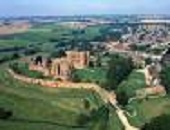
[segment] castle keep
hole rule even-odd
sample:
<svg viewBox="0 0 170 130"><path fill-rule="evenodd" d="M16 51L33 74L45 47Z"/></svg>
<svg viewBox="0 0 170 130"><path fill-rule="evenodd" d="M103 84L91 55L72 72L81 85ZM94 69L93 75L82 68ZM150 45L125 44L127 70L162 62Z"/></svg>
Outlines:
<svg viewBox="0 0 170 130"><path fill-rule="evenodd" d="M66 53L68 61L70 61L74 68L77 69L82 69L88 66L89 64L89 60L90 54L87 50L86 52L82 51L81 52L79 51L67 51Z"/></svg>

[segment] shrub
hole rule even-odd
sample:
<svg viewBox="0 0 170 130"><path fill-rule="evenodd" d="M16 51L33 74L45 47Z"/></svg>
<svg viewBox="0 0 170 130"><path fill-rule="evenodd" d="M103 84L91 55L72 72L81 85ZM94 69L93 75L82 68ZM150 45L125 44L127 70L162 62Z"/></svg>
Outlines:
<svg viewBox="0 0 170 130"><path fill-rule="evenodd" d="M12 116L12 112L10 111L5 110L4 108L0 108L0 119L6 120L10 118Z"/></svg>

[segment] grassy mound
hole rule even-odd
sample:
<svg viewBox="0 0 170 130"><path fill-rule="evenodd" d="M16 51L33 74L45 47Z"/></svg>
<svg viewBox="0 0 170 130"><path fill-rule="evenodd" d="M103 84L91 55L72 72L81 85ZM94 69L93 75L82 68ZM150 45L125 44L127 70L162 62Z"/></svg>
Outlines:
<svg viewBox="0 0 170 130"><path fill-rule="evenodd" d="M90 122L87 124L82 124L78 123L78 120L82 114L89 115L92 110L97 110L103 103L98 94L93 92L82 89L77 90L77 89L47 88L36 85L26 84L17 80L13 79L10 74L9 74L4 70L5 66L0 66L0 85L1 83L0 92L0 106L4 108L13 112L13 116L8 120L0 120L0 128L4 130L30 130L34 129L39 130L45 129L52 130L89 130L90 128L88 124L92 125L97 125L101 123L101 121ZM106 130L110 130L114 127L117 130L121 130L121 126L119 120L116 116L111 114L115 114L114 110L110 115L111 115L107 124L109 126ZM90 107L87 109L85 106L84 100L88 100Z"/></svg>

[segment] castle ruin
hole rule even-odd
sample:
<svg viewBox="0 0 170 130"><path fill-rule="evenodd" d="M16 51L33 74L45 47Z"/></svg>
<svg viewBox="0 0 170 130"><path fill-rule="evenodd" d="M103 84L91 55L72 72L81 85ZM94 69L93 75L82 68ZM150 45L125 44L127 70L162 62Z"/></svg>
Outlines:
<svg viewBox="0 0 170 130"><path fill-rule="evenodd" d="M29 67L30 70L38 71L43 73L46 76L50 76L56 78L54 79L69 80L71 76L71 74L73 69L83 69L89 65L89 61L90 53L87 51L67 51L66 54L66 56L64 57L53 59L44 59L39 56L38 56L34 59L32 61Z"/></svg>

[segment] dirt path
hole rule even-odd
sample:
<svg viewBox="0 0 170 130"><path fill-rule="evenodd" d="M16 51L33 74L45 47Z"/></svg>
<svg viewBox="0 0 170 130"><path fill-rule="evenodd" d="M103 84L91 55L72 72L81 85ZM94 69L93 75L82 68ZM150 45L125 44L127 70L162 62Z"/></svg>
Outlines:
<svg viewBox="0 0 170 130"><path fill-rule="evenodd" d="M120 109L118 110L116 110L116 112L118 116L125 128L125 130L139 130L139 129L131 125L130 124L128 121L127 117L125 115L124 111Z"/></svg>

